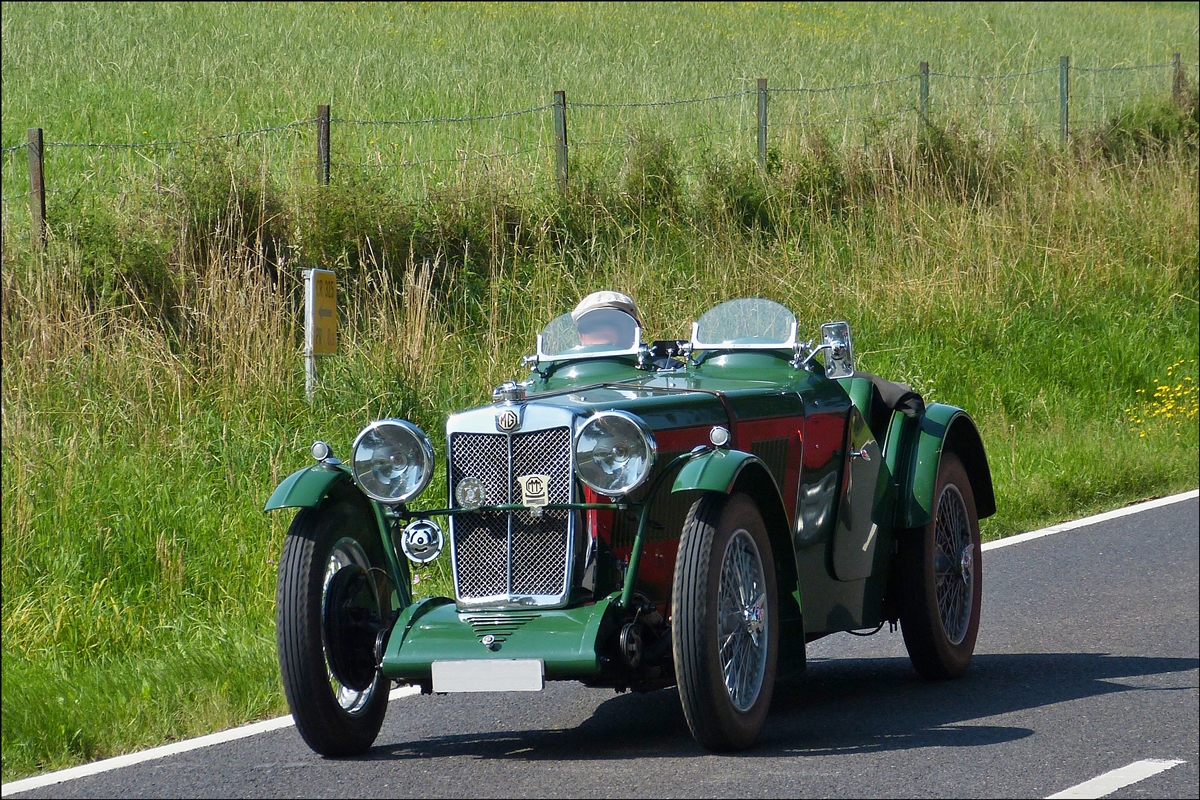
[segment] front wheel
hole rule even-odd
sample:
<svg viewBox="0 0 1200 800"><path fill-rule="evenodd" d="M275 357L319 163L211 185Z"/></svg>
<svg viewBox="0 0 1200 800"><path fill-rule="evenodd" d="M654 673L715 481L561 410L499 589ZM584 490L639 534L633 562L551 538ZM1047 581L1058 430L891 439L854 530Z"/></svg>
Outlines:
<svg viewBox="0 0 1200 800"><path fill-rule="evenodd" d="M774 687L779 640L774 559L765 526L755 503L746 495L705 494L692 505L683 528L674 576L672 634L676 677L684 713L693 736L710 751L729 751L747 748L755 743L765 722Z"/></svg>
<svg viewBox="0 0 1200 800"><path fill-rule="evenodd" d="M355 498L328 496L319 507L301 509L288 531L278 569L276 615L278 652L285 695L300 735L313 750L324 756L349 756L367 751L379 733L388 704L388 681L375 670L374 642L387 617L388 593L380 538L370 508Z"/></svg>
<svg viewBox="0 0 1200 800"><path fill-rule="evenodd" d="M912 664L923 677L935 679L960 677L971 661L978 631L981 603L982 567L978 518L970 481L958 455L945 451L940 461L935 489L935 507L933 520L900 544L901 603L900 618L903 636Z"/></svg>

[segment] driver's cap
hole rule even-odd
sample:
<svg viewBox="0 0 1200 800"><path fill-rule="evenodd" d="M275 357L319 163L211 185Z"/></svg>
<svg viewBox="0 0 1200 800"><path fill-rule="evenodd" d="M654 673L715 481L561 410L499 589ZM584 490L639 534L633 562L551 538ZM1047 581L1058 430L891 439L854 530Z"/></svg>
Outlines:
<svg viewBox="0 0 1200 800"><path fill-rule="evenodd" d="M589 312L604 309L611 309L621 311L633 317L640 327L641 324L636 305L632 298L622 293L608 290L602 290L590 294L583 298L571 313L573 321L578 322L581 317Z"/></svg>

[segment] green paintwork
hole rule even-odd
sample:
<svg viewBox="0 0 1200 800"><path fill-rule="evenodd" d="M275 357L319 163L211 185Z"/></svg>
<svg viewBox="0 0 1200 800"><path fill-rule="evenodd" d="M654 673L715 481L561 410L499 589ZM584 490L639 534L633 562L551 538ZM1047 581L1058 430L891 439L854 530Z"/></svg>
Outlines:
<svg viewBox="0 0 1200 800"><path fill-rule="evenodd" d="M445 598L434 598L419 602L405 609L397 620L387 644L382 663L383 674L390 678L427 681L431 678L431 663L436 660L539 658L545 662L546 677L561 679L587 679L600 675L600 666L596 650L596 639L604 612L617 596L613 595L592 604L572 608L498 612L499 616L520 616L530 618L505 637L497 650L489 650L480 641L483 631L477 632L463 619L472 616L486 616L488 612L459 612L452 601Z"/></svg>
<svg viewBox="0 0 1200 800"><path fill-rule="evenodd" d="M667 465L651 485L639 513L639 522L629 559L625 579L625 584L620 596L619 605L625 608L631 608L640 562L646 539L646 527L653 501L663 481L677 465L685 465L696 457L691 453L685 453L678 456Z"/></svg>
<svg viewBox="0 0 1200 800"><path fill-rule="evenodd" d="M351 480L350 471L343 465L318 464L296 471L281 481L267 502L264 511L268 511L289 507L316 507L327 494L330 488L336 483L343 480Z"/></svg>
<svg viewBox="0 0 1200 800"><path fill-rule="evenodd" d="M870 417L873 384L870 380L858 377L845 379L840 379L836 382L841 384L849 396L854 406L858 408L865 417Z"/></svg>
<svg viewBox="0 0 1200 800"><path fill-rule="evenodd" d="M639 369L636 357L618 357L543 364L528 383L527 404L568 409L576 420L602 410L624 410L637 416L678 455L678 471L663 468L650 491L619 499L623 512L637 516L637 531L619 547L628 549L600 584L613 593L597 602L560 609L500 609L460 612L451 598L410 601L408 564L392 545L393 526L417 516L454 513L443 501L423 504L441 509L389 509L371 500L401 610L386 645L380 668L387 677L425 683L435 660L536 658L544 661L548 678L579 679L595 685L626 685L630 677L619 667L602 663L597 652L613 653L620 626L634 617L634 587L655 580L655 603L670 597L669 541L680 536L677 510L667 525L649 512L652 497L685 492L747 492L759 506L770 534L780 595L782 675L803 666L805 637L872 626L896 613L888 603L894 537L929 521L941 452L950 447L964 459L981 518L994 511L994 497L982 444L971 418L961 409L933 402L920 419L871 407L877 400L869 378L827 379L819 361L797 369L791 351L702 351L678 369ZM281 482L266 508L314 507L350 475L346 467L317 465L299 471ZM722 448L688 452L717 424L730 428L740 449ZM835 436L844 419L856 454L866 448L869 458L854 460ZM508 629L472 628L467 617L488 618L499 625L514 617L526 621ZM476 415L472 430L491 431L493 410L486 407L463 413ZM479 641L487 632L502 633L499 650L490 650ZM777 442L784 433L788 475L784 481ZM811 453L786 449L811 440L817 444Z"/></svg>
<svg viewBox="0 0 1200 800"><path fill-rule="evenodd" d="M383 550L388 563L388 568L397 598L398 608L408 607L412 602L412 580L408 559L400 557L391 535L392 528L384 514L383 507L378 503L371 500L364 495L364 500L371 505L383 546Z"/></svg>
<svg viewBox="0 0 1200 800"><path fill-rule="evenodd" d="M322 463L296 471L281 482L268 500L264 512L288 507L317 508L334 486L343 481L353 481L349 469L341 464ZM363 495L363 501L370 505L383 546L389 573L394 586L399 606L404 607L411 603L411 578L407 560L398 557L390 535L390 526L380 505Z"/></svg>
<svg viewBox="0 0 1200 800"><path fill-rule="evenodd" d="M583 388L578 391L546 397L529 394L529 401L569 408L585 415L590 412L610 409L625 410L637 415L653 430L696 426L729 425L728 420L720 400L709 394L674 390L683 389L710 388L695 381L682 382L643 372L634 375L638 382L600 387ZM542 389L540 384L535 388Z"/></svg>
<svg viewBox="0 0 1200 800"><path fill-rule="evenodd" d="M552 391L591 384L636 379L647 374L637 370L635 357L616 357L598 359L561 362L551 362L542 368L549 377L538 387L538 391Z"/></svg>
<svg viewBox="0 0 1200 800"><path fill-rule="evenodd" d="M673 484L671 491L676 492L692 490L715 491L728 494L732 489L741 471L750 463L758 463L766 472L766 467L758 457L742 451L725 449L718 449L691 459L680 471Z"/></svg>
<svg viewBox="0 0 1200 800"><path fill-rule="evenodd" d="M919 420L918 437L914 447L910 446L907 452L898 500L897 523L900 527L913 528L927 524L931 520L939 463L945 445L949 440L957 443L976 496L977 513L981 519L995 512L994 498L990 475L981 447L975 452L979 439L974 423L963 409L939 403L933 403L926 407L926 414Z"/></svg>

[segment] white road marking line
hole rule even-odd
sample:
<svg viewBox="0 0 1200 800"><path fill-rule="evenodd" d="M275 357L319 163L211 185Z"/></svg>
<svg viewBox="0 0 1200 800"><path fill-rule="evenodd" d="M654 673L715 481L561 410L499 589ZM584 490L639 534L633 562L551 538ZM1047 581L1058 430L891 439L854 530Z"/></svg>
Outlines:
<svg viewBox="0 0 1200 800"><path fill-rule="evenodd" d="M1167 770L1186 761L1174 759L1144 759L1111 771L1060 792L1048 796L1047 800L1093 800L1104 797L1122 788Z"/></svg>
<svg viewBox="0 0 1200 800"><path fill-rule="evenodd" d="M172 755L252 736L293 725L293 718L289 715L135 753L129 754L7 783L0 785L0 797L100 773ZM1195 498L1200 496L1200 489L1150 501L1081 519L983 544L981 550L987 550L1019 543ZM404 687L390 692L390 700L418 693L417 687Z"/></svg>
<svg viewBox="0 0 1200 800"><path fill-rule="evenodd" d="M1038 530L983 543L981 549L985 551L1017 544L1050 535L1080 528L1164 506L1200 497L1200 490L1193 490L1179 494L1148 501L1081 519L1063 523Z"/></svg>
<svg viewBox="0 0 1200 800"><path fill-rule="evenodd" d="M0 796L6 797L13 794L109 771L169 756L249 737L294 725L292 715L266 720L219 732L142 751L115 757L7 783L0 785ZM419 687L402 687L390 691L389 701L419 693Z"/></svg>

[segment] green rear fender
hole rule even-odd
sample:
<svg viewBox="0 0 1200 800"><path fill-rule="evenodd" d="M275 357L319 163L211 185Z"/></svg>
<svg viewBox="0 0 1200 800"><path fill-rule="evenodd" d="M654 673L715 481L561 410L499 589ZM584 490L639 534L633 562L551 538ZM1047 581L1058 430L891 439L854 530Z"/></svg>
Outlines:
<svg viewBox="0 0 1200 800"><path fill-rule="evenodd" d="M289 507L316 507L330 491L332 487L340 482L352 480L348 469L341 465L318 464L294 472L280 483L267 501L264 512Z"/></svg>
<svg viewBox="0 0 1200 800"><path fill-rule="evenodd" d="M995 497L989 468L981 437L971 417L962 409L939 403L931 403L913 430L905 436L908 456L898 508L897 524L903 528L915 528L927 524L932 518L937 475L942 453L948 450L959 455L969 477L979 518L984 518L996 513ZM903 415L895 414L893 424L903 424Z"/></svg>

